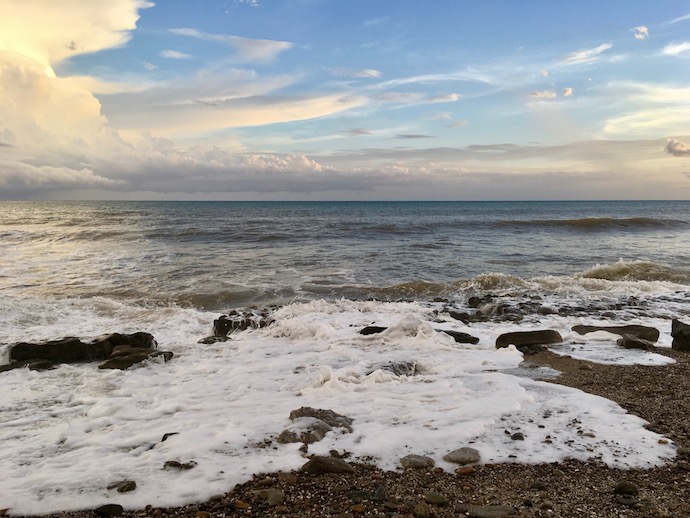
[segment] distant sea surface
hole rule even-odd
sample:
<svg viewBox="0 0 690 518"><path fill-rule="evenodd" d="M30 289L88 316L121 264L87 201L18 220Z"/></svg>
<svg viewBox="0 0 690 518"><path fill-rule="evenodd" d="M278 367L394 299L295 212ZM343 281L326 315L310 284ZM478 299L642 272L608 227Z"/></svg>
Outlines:
<svg viewBox="0 0 690 518"><path fill-rule="evenodd" d="M45 297L104 297L135 302L164 303L222 311L238 306L288 303L323 298L337 298L393 300L451 297L466 290L545 277L580 277L613 280L690 282L690 201L580 201L570 202L0 202L0 294Z"/></svg>

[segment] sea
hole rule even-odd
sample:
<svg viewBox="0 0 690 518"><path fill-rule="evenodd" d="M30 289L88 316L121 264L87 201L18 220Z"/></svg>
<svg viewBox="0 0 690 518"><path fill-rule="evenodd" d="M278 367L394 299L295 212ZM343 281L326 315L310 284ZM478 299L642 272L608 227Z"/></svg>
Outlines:
<svg viewBox="0 0 690 518"><path fill-rule="evenodd" d="M309 447L308 454L328 454L332 450L396 471L405 454L427 455L445 470L454 469L442 456L465 445L479 450L483 462L551 463L568 458L595 460L626 469L661 465L676 456L673 442L645 428L645 422L608 400L551 382L559 372L535 366L515 347L495 349L496 338L505 332L552 329L562 334L563 343L549 346L554 352L592 362L660 366L673 362L662 350L671 347L671 319L690 320L690 201L353 202L105 202L0 202L0 363L8 362L10 345L76 336L86 341L108 333L153 333L160 349L175 353L169 362L154 358L123 371L100 370L97 364L60 365L46 372L18 369L0 374L0 508L11 514L37 514L117 503L129 509L194 503L225 492L260 473L299 469L306 461L299 443L279 443L276 437L285 430L299 431L309 424L288 415L300 406L331 410L353 419L352 432L338 427ZM621 349L616 335L602 331L581 336L571 330L576 324L607 325L641 324L659 328L658 352ZM199 343L212 333L213 320L232 313L270 316L271 325L232 332L227 342ZM479 339L477 344L457 343L444 330L465 332ZM108 487L122 480L135 480L136 490L122 494ZM189 470L162 469L168 460L192 464ZM358 330L371 325L387 328L382 334L362 335ZM403 372L392 365L415 366ZM525 440L511 440L518 431Z"/></svg>

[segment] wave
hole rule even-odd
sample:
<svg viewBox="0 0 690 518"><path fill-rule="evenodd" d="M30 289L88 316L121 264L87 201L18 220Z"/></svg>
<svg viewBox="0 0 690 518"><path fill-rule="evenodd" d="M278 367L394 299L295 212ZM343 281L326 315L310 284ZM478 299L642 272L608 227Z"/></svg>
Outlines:
<svg viewBox="0 0 690 518"><path fill-rule="evenodd" d="M534 227L551 227L590 231L619 229L620 230L638 230L662 228L679 228L688 226L688 222L681 220L644 217L623 218L603 217L601 218L591 218L536 220L507 220L498 222L497 226Z"/></svg>
<svg viewBox="0 0 690 518"><path fill-rule="evenodd" d="M677 268L648 261L638 261L626 262L620 259L617 263L611 264L597 265L590 269L577 275L582 278L601 279L611 281L663 281L681 284L690 284L690 270L681 268Z"/></svg>

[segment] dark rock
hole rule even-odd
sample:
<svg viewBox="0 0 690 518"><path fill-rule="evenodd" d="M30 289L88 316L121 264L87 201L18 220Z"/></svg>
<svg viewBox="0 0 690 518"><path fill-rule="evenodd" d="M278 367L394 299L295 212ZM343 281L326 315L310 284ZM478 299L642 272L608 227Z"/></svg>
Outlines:
<svg viewBox="0 0 690 518"><path fill-rule="evenodd" d="M517 513L516 509L509 506L501 505L496 505L478 506L470 505L468 512L468 516L472 518L500 518L513 515Z"/></svg>
<svg viewBox="0 0 690 518"><path fill-rule="evenodd" d="M194 460L186 463L182 463L178 461L165 461L163 469L169 469L188 470L193 469L197 464Z"/></svg>
<svg viewBox="0 0 690 518"><path fill-rule="evenodd" d="M655 349L655 345L651 341L631 335L627 334L623 334L621 338L617 340L617 345L623 347L627 349L638 349L647 351L651 351Z"/></svg>
<svg viewBox="0 0 690 518"><path fill-rule="evenodd" d="M196 343L205 344L213 344L219 342L224 342L230 340L230 337L226 336L213 335L201 339Z"/></svg>
<svg viewBox="0 0 690 518"><path fill-rule="evenodd" d="M294 421L296 419L302 417L310 417L321 420L333 428L340 427L345 428L348 432L352 432L352 426L353 419L339 414L331 410L317 409L310 407L301 407L300 409L294 410L290 413L289 418Z"/></svg>
<svg viewBox="0 0 690 518"><path fill-rule="evenodd" d="M468 313L464 312L453 311L449 311L449 316L454 319L463 322L464 324L468 324L471 320L472 316Z"/></svg>
<svg viewBox="0 0 690 518"><path fill-rule="evenodd" d="M524 441L525 439L524 434L518 432L511 435L511 440L518 441Z"/></svg>
<svg viewBox="0 0 690 518"><path fill-rule="evenodd" d="M511 344L515 345L520 350L535 346L540 346L563 342L561 334L554 330L535 330L533 331L520 331L501 334L496 341L496 349L507 347Z"/></svg>
<svg viewBox="0 0 690 518"><path fill-rule="evenodd" d="M673 338L672 349L679 351L690 351L690 325L684 323L677 319L672 319L672 327L671 334Z"/></svg>
<svg viewBox="0 0 690 518"><path fill-rule="evenodd" d="M419 501L414 507L412 512L415 518L431 518L433 515L431 510L429 506L425 503Z"/></svg>
<svg viewBox="0 0 690 518"><path fill-rule="evenodd" d="M652 327L639 325L609 326L583 325L577 325L572 327L573 331L581 335L587 334L593 332L600 331L604 331L623 336L624 335L629 335L652 342L656 342L658 340L660 333L658 329Z"/></svg>
<svg viewBox="0 0 690 518"><path fill-rule="evenodd" d="M341 459L332 457L314 456L307 463L302 466L301 470L305 472L314 474L331 473L350 473L354 472L354 468L345 461Z"/></svg>
<svg viewBox="0 0 690 518"><path fill-rule="evenodd" d="M387 329L386 327L376 326L366 326L359 331L359 334L364 335L369 335L381 333Z"/></svg>
<svg viewBox="0 0 690 518"><path fill-rule="evenodd" d="M291 430L285 430L277 437L277 442L282 444L300 442L306 444L311 444L320 441L333 428L325 422L319 419L313 418L296 418L296 424L301 424L302 428L299 432Z"/></svg>
<svg viewBox="0 0 690 518"><path fill-rule="evenodd" d="M118 481L107 486L107 489L111 490L114 489L121 493L134 491L137 486L135 481L129 480Z"/></svg>
<svg viewBox="0 0 690 518"><path fill-rule="evenodd" d="M630 495L634 496L638 494L639 490L637 486L633 483L626 480L622 480L616 484L613 490L614 494L623 495Z"/></svg>
<svg viewBox="0 0 690 518"><path fill-rule="evenodd" d="M180 433L178 432L171 432L169 433L165 433L162 437L161 441L159 442L164 442L169 438L172 436L177 435Z"/></svg>
<svg viewBox="0 0 690 518"><path fill-rule="evenodd" d="M448 462L462 465L474 463L479 462L481 457L479 451L473 448L468 447L464 447L451 451L442 458Z"/></svg>
<svg viewBox="0 0 690 518"><path fill-rule="evenodd" d="M233 311L226 315L221 315L218 319L214 320L213 327L213 332L214 336L226 337L229 333L236 331L243 331L249 329L257 329L266 327L270 325L274 322L270 315L270 311L266 309L259 312L247 311L241 313L237 311Z"/></svg>
<svg viewBox="0 0 690 518"><path fill-rule="evenodd" d="M402 467L406 469L426 469L435 467L435 462L432 458L425 456L411 454L404 457L400 460Z"/></svg>
<svg viewBox="0 0 690 518"><path fill-rule="evenodd" d="M26 362L26 367L31 370L36 370L38 371L51 369L55 366L52 361L43 359L38 359L36 360L30 360Z"/></svg>
<svg viewBox="0 0 690 518"><path fill-rule="evenodd" d="M76 363L106 360L112 353L115 347L123 345L140 349L153 350L157 345L153 336L148 333L139 332L129 335L116 333L97 338L89 342L83 342L79 339L74 337L67 337L59 340L35 343L18 343L10 346L10 361L18 361L42 359L49 360L54 363Z"/></svg>
<svg viewBox="0 0 690 518"><path fill-rule="evenodd" d="M94 509L94 513L100 517L105 517L118 516L122 514L124 510L123 506L116 504L107 504Z"/></svg>
<svg viewBox="0 0 690 518"><path fill-rule="evenodd" d="M116 369L123 370L128 368L149 358L149 353L145 352L137 352L139 353L130 354L125 356L121 356L109 359L99 365L99 369Z"/></svg>
<svg viewBox="0 0 690 518"><path fill-rule="evenodd" d="M479 338L473 336L469 334L463 332L447 330L436 329L437 332L441 332L449 335L454 338L457 343L465 343L476 344L479 342Z"/></svg>
<svg viewBox="0 0 690 518"><path fill-rule="evenodd" d="M434 492L430 492L425 495L425 502L429 504L440 506L444 506L448 503L447 498L443 495L439 493Z"/></svg>
<svg viewBox="0 0 690 518"><path fill-rule="evenodd" d="M421 371L416 362L412 361L407 362L391 363L381 366L380 369L389 371L398 376L413 376L420 373Z"/></svg>

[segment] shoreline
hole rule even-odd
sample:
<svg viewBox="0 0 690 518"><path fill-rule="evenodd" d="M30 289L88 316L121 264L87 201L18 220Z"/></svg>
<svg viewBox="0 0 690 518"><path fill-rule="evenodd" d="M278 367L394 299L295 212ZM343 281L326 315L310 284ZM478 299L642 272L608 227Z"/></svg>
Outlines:
<svg viewBox="0 0 690 518"><path fill-rule="evenodd" d="M208 518L212 516L239 517L331 517L342 518L377 517L412 518L466 516L518 516L522 517L577 516L672 517L690 515L690 395L690 354L668 349L655 351L675 359L676 363L662 366L604 365L560 356L547 350L525 357L529 363L551 367L561 372L559 376L548 381L582 390L614 401L628 412L647 420L649 429L663 435L677 446L677 456L671 461L656 468L627 470L609 467L597 461L568 461L545 464L482 464L458 473L434 469L413 469L385 472L373 466L353 463L354 473L316 475L300 472L285 474L271 473L256 475L253 479L207 501L180 507L127 510L120 515L130 518L157 517ZM94 509L42 515L51 518L84 518L95 516Z"/></svg>

